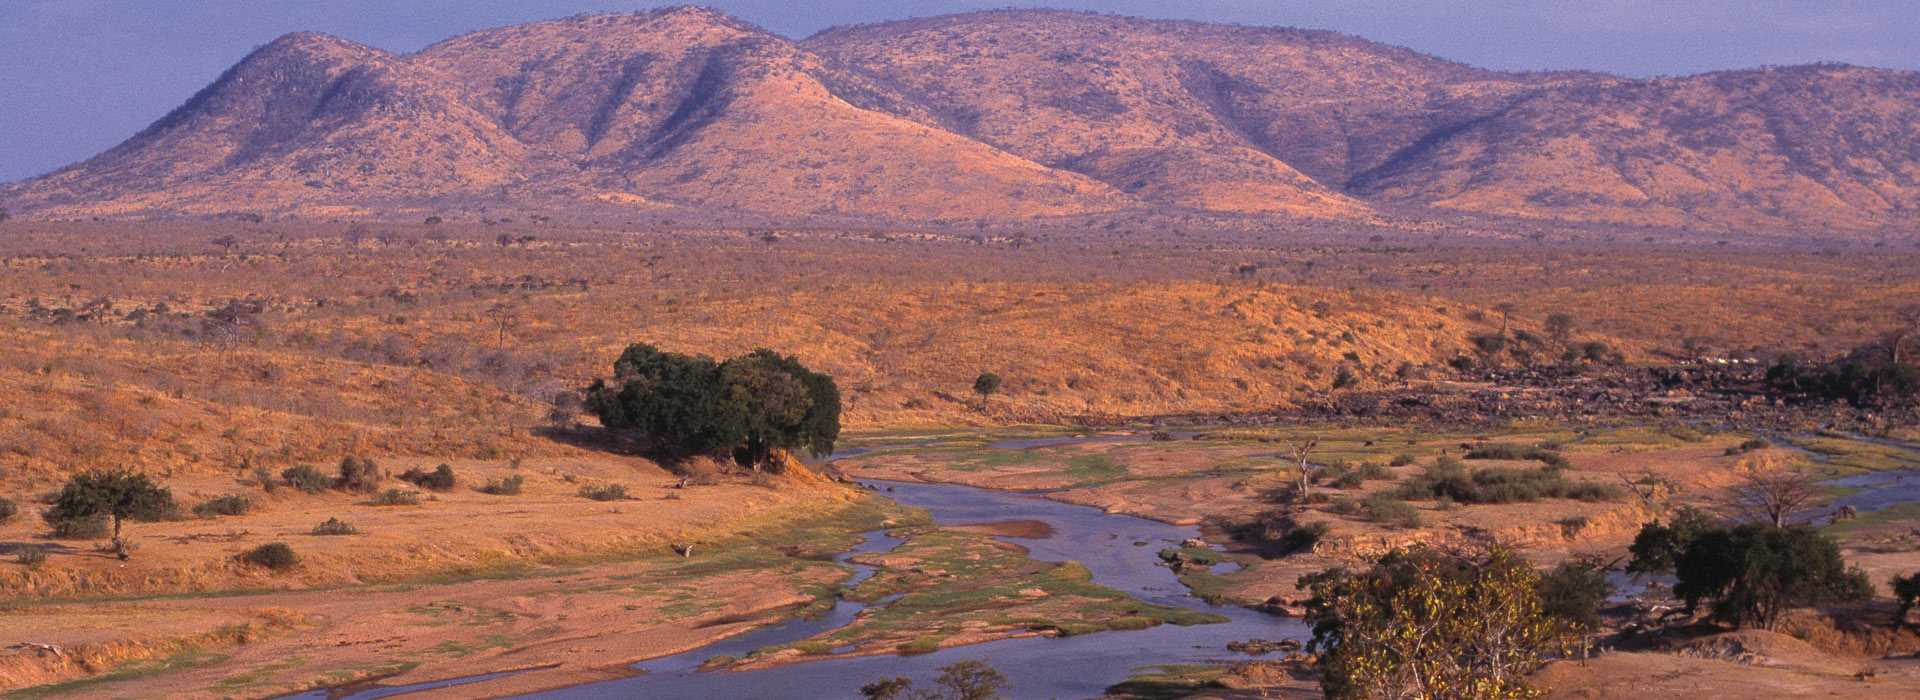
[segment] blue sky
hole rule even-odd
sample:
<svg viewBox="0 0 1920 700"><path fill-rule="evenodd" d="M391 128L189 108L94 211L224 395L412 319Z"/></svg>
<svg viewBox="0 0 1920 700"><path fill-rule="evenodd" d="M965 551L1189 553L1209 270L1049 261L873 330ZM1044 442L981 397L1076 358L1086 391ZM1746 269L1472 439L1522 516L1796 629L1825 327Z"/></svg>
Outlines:
<svg viewBox="0 0 1920 700"><path fill-rule="evenodd" d="M1059 7L1133 15L1333 29L1486 67L1506 69L1594 69L1634 76L1669 75L1762 65L1831 61L1920 70L1920 6L1911 0L1394 0L1055 0L1040 3L1003 0L711 0L707 4L788 36L803 37L827 26L1011 6ZM29 177L95 154L128 137L188 98L255 47L289 31L318 30L392 51L412 51L449 36L491 26L590 12L632 11L671 3L614 0L0 0L0 182Z"/></svg>

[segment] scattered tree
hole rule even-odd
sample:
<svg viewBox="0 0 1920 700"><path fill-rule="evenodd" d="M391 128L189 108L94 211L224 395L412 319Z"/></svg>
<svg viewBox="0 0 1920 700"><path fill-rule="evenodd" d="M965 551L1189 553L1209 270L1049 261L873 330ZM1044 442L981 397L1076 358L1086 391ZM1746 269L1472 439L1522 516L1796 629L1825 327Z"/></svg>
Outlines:
<svg viewBox="0 0 1920 700"><path fill-rule="evenodd" d="M868 700L993 700L1001 697L1008 683L1006 677L988 664L978 661L964 661L940 668L941 674L935 682L939 689L915 690L911 678L897 677L868 683L860 689L862 697Z"/></svg>
<svg viewBox="0 0 1920 700"><path fill-rule="evenodd" d="M972 386L974 392L982 396L994 394L999 390L1002 384L1002 378L995 373L989 371L980 373L976 378Z"/></svg>
<svg viewBox="0 0 1920 700"><path fill-rule="evenodd" d="M1575 325L1574 317L1566 313L1552 313L1545 319L1544 328L1550 338L1560 344L1565 345L1571 338Z"/></svg>
<svg viewBox="0 0 1920 700"><path fill-rule="evenodd" d="M1315 630L1309 649L1320 655L1323 691L1331 698L1426 697L1519 697L1532 693L1523 680L1548 660L1574 650L1578 627L1549 613L1541 595L1541 577L1523 560L1504 548L1481 557L1418 549L1392 552L1361 573L1338 568L1302 577L1299 585L1312 593L1306 617Z"/></svg>
<svg viewBox="0 0 1920 700"><path fill-rule="evenodd" d="M1311 488L1319 468L1310 462L1311 453L1318 447L1318 437L1309 437L1290 441L1287 444L1290 453L1297 466L1298 471L1295 497L1301 502L1305 503L1311 494Z"/></svg>
<svg viewBox="0 0 1920 700"><path fill-rule="evenodd" d="M73 521L102 517L111 518L113 547L120 560L129 559L129 552L122 537L123 521L128 519L157 520L168 517L175 508L170 490L154 484L146 475L125 471L89 471L73 476L65 485L46 514L46 519L52 522Z"/></svg>
<svg viewBox="0 0 1920 700"><path fill-rule="evenodd" d="M1909 613L1920 600L1920 571L1914 574L1906 576L1895 575L1891 581L1891 590L1898 606L1894 619L1894 628L1898 630L1904 627Z"/></svg>
<svg viewBox="0 0 1920 700"><path fill-rule="evenodd" d="M1737 521L1760 522L1776 527L1785 527L1822 498L1822 488L1810 471L1797 469L1772 453L1756 452L1741 460L1740 482L1728 490L1718 503L1727 516Z"/></svg>

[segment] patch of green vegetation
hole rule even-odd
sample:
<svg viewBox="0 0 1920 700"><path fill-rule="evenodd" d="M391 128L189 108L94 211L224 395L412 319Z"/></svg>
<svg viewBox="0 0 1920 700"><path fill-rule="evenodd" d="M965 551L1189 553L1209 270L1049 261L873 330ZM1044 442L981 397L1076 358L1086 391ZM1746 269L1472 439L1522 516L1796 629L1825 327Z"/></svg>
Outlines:
<svg viewBox="0 0 1920 700"><path fill-rule="evenodd" d="M1174 664L1142 667L1134 670L1128 679L1107 689L1107 695L1148 700L1173 700L1190 696L1202 691L1220 687L1219 680L1229 671L1227 666L1214 664Z"/></svg>
<svg viewBox="0 0 1920 700"><path fill-rule="evenodd" d="M1113 481L1125 478L1128 474L1127 468L1106 455L1097 453L1073 457L1068 460L1065 475L1080 485Z"/></svg>
<svg viewBox="0 0 1920 700"><path fill-rule="evenodd" d="M887 566L842 596L849 600L873 602L891 598L890 602L870 608L852 623L804 642L761 649L753 653L759 656L810 643L829 649L891 642L907 654L916 649L932 650L941 639L963 632L969 623L984 623L988 629L1052 631L1063 636L1113 629L1136 629L1161 624L1202 624L1223 621L1218 615L1144 603L1122 593L1093 583L1091 572L1077 562L1055 563L1037 561L984 535L926 526L895 529L894 533L906 541L887 555L871 559Z"/></svg>
<svg viewBox="0 0 1920 700"><path fill-rule="evenodd" d="M1823 463L1835 474L1874 471L1920 469L1920 453L1894 446L1871 443L1840 437L1821 436L1793 438L1792 444L1819 455L1823 458Z"/></svg>

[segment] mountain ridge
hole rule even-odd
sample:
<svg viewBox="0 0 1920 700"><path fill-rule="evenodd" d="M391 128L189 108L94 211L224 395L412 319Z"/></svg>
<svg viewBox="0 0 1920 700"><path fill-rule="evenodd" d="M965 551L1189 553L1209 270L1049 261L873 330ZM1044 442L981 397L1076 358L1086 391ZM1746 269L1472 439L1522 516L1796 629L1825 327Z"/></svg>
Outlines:
<svg viewBox="0 0 1920 700"><path fill-rule="evenodd" d="M747 212L772 216L828 215L901 221L1016 219L1137 211L1190 211L1288 219L1375 220L1383 207L1441 217L1456 213L1605 224L1911 232L1920 220L1920 73L1822 64L1639 80L1589 71L1509 72L1486 69L1333 31L1138 18L1063 10L995 10L830 28L790 40L713 9L685 6L633 13L583 15L472 31L402 55L320 33L293 32L260 47L154 125L98 155L40 177L0 186L0 207L38 217L209 215L244 210L278 215L374 217L441 208L606 206L641 211Z"/></svg>

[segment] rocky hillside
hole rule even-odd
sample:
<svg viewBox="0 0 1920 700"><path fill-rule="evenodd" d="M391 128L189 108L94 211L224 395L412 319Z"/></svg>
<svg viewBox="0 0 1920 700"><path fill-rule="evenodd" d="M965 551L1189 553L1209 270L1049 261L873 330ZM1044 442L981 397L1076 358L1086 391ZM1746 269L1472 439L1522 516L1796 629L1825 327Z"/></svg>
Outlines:
<svg viewBox="0 0 1920 700"><path fill-rule="evenodd" d="M1767 69L1645 81L1588 73L1506 73L1484 70L1337 33L1150 20L1057 11L996 11L834 29L794 42L706 8L672 8L639 14L586 16L475 32L402 56L314 33L288 35L256 51L176 111L107 153L41 178L0 188L0 207L39 217L256 213L360 217L485 206L559 211L578 206L911 220L1017 219L1132 210L1200 210L1257 216L1369 219L1380 212L1468 212L1535 218L1682 226L1911 231L1920 217L1920 73L1831 66Z"/></svg>

